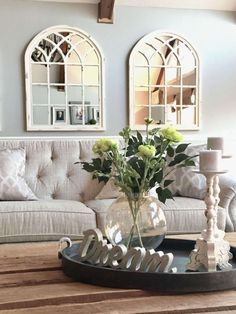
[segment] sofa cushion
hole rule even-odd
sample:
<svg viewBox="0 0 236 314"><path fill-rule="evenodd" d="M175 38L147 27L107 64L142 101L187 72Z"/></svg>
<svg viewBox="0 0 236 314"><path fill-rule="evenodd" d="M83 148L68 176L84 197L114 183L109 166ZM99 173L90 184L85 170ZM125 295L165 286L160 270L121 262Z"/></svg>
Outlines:
<svg viewBox="0 0 236 314"><path fill-rule="evenodd" d="M160 205L164 212L167 222L167 227L168 233L181 233L185 232L188 233L201 232L206 226L206 218L204 214L206 207L205 202L201 200L197 199L190 198L184 197L174 197L174 200L167 200L166 204L160 203ZM107 199L103 200L91 200L86 202L86 205L91 208L96 212L98 228L104 233L104 228L106 216L106 213L109 207L115 200L113 199ZM218 228L225 231L226 215L225 210L219 206L218 215Z"/></svg>
<svg viewBox="0 0 236 314"><path fill-rule="evenodd" d="M82 168L82 164L74 164L78 161L90 161L93 157L92 147L96 140L89 139L77 140L58 139L54 140L42 139L27 139L23 140L0 140L0 149L7 149L24 148L26 152L26 166L24 178L31 189L39 199L50 200L54 199L82 201L90 199L94 199L101 189L103 184L98 184L98 180L92 180L92 175L84 170Z"/></svg>
<svg viewBox="0 0 236 314"><path fill-rule="evenodd" d="M167 176L168 179L174 180L174 182L167 187L172 193L172 195L177 195L194 198L200 199L204 199L206 192L206 180L204 175L192 172L195 170L199 170L199 157L194 157L195 166L191 167L185 167L177 168ZM190 145L186 150L186 154L190 156L199 155L199 151L206 149L206 145ZM167 172L169 171L167 168Z"/></svg>
<svg viewBox="0 0 236 314"><path fill-rule="evenodd" d="M28 186L24 179L25 169L25 153L24 149L4 149L0 151L0 200L16 200L20 201L25 200L36 200L36 197Z"/></svg>
<svg viewBox="0 0 236 314"><path fill-rule="evenodd" d="M29 241L52 240L58 240L63 236L68 236L73 239L81 237L84 231L87 229L96 227L96 219L94 211L87 207L82 203L77 201L59 200L55 200L51 201L25 201L19 202L15 201L9 202L0 202L0 242L18 242Z"/></svg>
<svg viewBox="0 0 236 314"><path fill-rule="evenodd" d="M113 180L110 179L103 187L102 189L96 197L96 199L101 199L99 200L108 199L116 198L122 195L122 192L119 191L119 187L114 184Z"/></svg>

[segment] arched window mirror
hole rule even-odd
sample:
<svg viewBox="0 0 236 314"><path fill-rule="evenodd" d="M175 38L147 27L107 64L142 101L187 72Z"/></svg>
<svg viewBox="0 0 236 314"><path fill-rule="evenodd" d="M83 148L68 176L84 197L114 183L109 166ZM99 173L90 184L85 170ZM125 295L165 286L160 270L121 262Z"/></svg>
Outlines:
<svg viewBox="0 0 236 314"><path fill-rule="evenodd" d="M44 130L66 130L70 131L77 130L104 130L103 72L103 57L101 51L95 41L87 34L75 28L64 26L56 26L47 29L40 33L32 40L27 48L25 55L26 86L27 114L27 130L37 131Z"/></svg>
<svg viewBox="0 0 236 314"><path fill-rule="evenodd" d="M148 117L153 119L157 127L162 127L168 125L172 125L181 130L195 130L199 129L199 62L198 55L189 42L180 36L172 33L156 32L152 32L140 40L135 46L131 52L129 62L129 75L130 87L129 91L130 109L130 128L135 129L144 130L144 118Z"/></svg>

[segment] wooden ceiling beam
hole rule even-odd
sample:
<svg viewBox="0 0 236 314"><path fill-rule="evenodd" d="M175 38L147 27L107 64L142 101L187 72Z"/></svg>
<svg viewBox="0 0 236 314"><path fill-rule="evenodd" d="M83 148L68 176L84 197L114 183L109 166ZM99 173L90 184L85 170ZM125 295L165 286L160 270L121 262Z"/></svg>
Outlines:
<svg viewBox="0 0 236 314"><path fill-rule="evenodd" d="M100 0L100 2L98 4L98 23L113 23L113 12L115 0Z"/></svg>

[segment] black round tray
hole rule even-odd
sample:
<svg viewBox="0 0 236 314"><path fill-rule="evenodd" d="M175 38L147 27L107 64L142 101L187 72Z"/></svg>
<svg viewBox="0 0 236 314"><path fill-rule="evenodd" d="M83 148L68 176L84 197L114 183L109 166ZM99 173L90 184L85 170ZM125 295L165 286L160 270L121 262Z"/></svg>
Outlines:
<svg viewBox="0 0 236 314"><path fill-rule="evenodd" d="M170 252L174 254L174 259L171 267L177 267L177 273L159 273L133 272L125 270L106 268L108 267L98 267L85 263L80 262L77 254L79 246L78 242L72 245L73 246L64 249L61 255L62 263L62 267L65 274L77 280L85 283L116 288L128 288L150 290L154 290L166 293L185 293L223 290L236 288L236 247L231 247L231 253L233 253L233 258L230 262L232 265L232 269L226 270L221 270L213 272L193 272L185 271L185 267L189 260L189 255L196 242L191 240L165 239L158 249L166 253Z"/></svg>

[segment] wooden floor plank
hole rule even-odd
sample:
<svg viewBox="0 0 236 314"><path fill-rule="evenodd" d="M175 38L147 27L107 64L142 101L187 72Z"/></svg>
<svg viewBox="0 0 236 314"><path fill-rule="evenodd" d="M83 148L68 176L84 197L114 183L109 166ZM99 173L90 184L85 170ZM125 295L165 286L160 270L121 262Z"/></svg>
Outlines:
<svg viewBox="0 0 236 314"><path fill-rule="evenodd" d="M20 308L9 310L0 311L0 313L13 314L38 314L42 313L47 314L57 313L64 314L68 313L73 314L79 313L84 314L94 313L95 314L129 314L134 313L145 314L143 313L170 314L174 313L177 314L200 313L219 313L227 311L230 311L229 314L236 311L235 292L232 294L224 295L225 299L219 299L218 293L205 295L200 294L196 295L172 296L160 296L114 299L105 300L94 302L78 302L74 304L68 304L64 303L56 305L51 304L46 306L40 305L36 308Z"/></svg>
<svg viewBox="0 0 236 314"><path fill-rule="evenodd" d="M39 256L53 256L57 255L58 247L58 241L53 241L51 242L34 242L18 243L0 244L0 257L12 257Z"/></svg>
<svg viewBox="0 0 236 314"><path fill-rule="evenodd" d="M44 285L49 284L62 283L73 282L73 279L65 275L64 274L61 270L56 270L54 271L44 271L17 273L4 274L0 274L0 291L4 288L14 287L31 286Z"/></svg>
<svg viewBox="0 0 236 314"><path fill-rule="evenodd" d="M1 267L0 270L0 274L5 273L14 273L26 271L40 270L55 269L61 269L61 264L60 260L58 260L56 252L54 256L40 256L36 258L31 256L20 257L12 257L0 258L0 263Z"/></svg>

